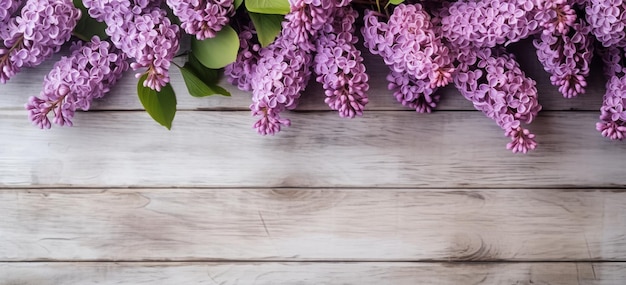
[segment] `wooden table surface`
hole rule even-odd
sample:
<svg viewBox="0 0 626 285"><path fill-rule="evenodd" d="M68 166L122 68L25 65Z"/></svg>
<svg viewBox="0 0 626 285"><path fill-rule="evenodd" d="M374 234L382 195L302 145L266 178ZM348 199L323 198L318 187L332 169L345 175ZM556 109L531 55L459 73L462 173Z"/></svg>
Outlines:
<svg viewBox="0 0 626 285"><path fill-rule="evenodd" d="M319 85L312 85L304 95L299 111L287 113L293 124L274 137L259 137L251 127L254 120L247 109L251 96L230 86L233 97L193 98L187 94L178 70L172 70L179 109L171 132L156 124L142 109L135 93L135 78L129 73L105 99L93 103L93 111L77 114L73 128L56 127L42 131L31 125L23 106L29 96L39 94L42 80L54 61L22 72L0 90L0 285L33 284L522 284L626 284L626 143L606 140L595 129L604 90L602 74L595 68L587 94L571 100L560 97L527 44L516 47L522 67L537 80L543 111L530 128L537 136L539 149L527 155L513 154L504 148L508 140L494 123L476 110L452 88L443 89L440 108L432 114L418 114L399 105L385 87L386 69L376 57L366 59L371 79L370 103L363 117L347 121L326 108Z"/></svg>

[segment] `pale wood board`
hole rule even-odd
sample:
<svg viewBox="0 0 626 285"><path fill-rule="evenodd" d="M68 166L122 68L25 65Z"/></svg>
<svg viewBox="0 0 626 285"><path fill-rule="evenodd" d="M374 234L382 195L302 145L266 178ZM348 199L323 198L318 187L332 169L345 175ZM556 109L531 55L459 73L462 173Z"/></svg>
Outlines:
<svg viewBox="0 0 626 285"><path fill-rule="evenodd" d="M228 263L219 263L0 263L0 284L5 285L30 284L45 285L87 285L91 284L108 285L134 285L141 284L160 285L183 284L216 284L223 285L246 284L264 285L289 284L349 284L368 285L393 284L397 285L434 284L438 285L481 284L500 284L585 285L621 285L626 279L626 263L455 263Z"/></svg>
<svg viewBox="0 0 626 285"><path fill-rule="evenodd" d="M626 190L494 189L487 190L403 189L20 189L16 190L0 189L0 261L41 261L50 260L73 261L118 261L260 260L411 261L500 261L626 261Z"/></svg>
<svg viewBox="0 0 626 285"><path fill-rule="evenodd" d="M537 60L530 40L515 46L511 49L518 56L518 60L529 76L536 80L540 101L545 110L586 110L599 112L604 92L604 79L600 67L595 65L592 73L588 81L587 93L573 99L565 99L550 82L549 76ZM172 85L177 93L178 105L178 110L249 110L251 93L241 91L224 80L220 84L232 93L232 97L215 96L206 98L194 98L189 95L179 70L172 65L171 74ZM0 85L0 110L23 110L29 96L37 96L41 92L44 77L50 70L53 64L61 57L61 52L38 67L24 70L10 80L6 86ZM370 102L366 110L411 110L398 103L387 88L386 76L389 70L378 56L373 56L364 50L366 64L370 78ZM129 71L104 99L93 101L92 110L143 110L136 94L137 79L133 76L135 72ZM321 86L312 79L309 87L304 93L298 109L302 111L319 110L330 110L324 102L324 94ZM440 91L443 100L437 110L473 110L471 103L462 97L455 87L451 85ZM182 64L185 58L177 58L176 62ZM534 52L529 52L529 47Z"/></svg>
<svg viewBox="0 0 626 285"><path fill-rule="evenodd" d="M537 119L530 129L537 134L539 149L527 155L513 154L504 148L508 140L494 122L477 112L441 112L427 115L408 112L370 112L363 118L352 120L339 118L335 113L321 112L284 114L293 119L293 124L274 137L259 136L251 127L254 120L247 112L179 112L172 131L165 130L143 112L96 112L78 115L74 128L56 128L43 132L32 125L21 111L0 111L0 187L52 187L56 186L79 187L335 187L625 187L626 143L605 139L595 130L596 114L577 112L551 112Z"/></svg>

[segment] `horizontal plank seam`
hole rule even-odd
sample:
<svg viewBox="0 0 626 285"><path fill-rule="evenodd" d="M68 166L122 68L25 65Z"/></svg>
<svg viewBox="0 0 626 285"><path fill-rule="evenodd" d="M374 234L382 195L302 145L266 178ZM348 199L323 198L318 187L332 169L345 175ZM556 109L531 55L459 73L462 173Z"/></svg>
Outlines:
<svg viewBox="0 0 626 285"><path fill-rule="evenodd" d="M375 190L465 190L534 190L538 189L553 190L576 190L583 191L587 190L594 191L626 192L626 186L592 186L560 187L556 186L538 187L477 187L473 186L461 187L371 187L347 187L343 186L337 187L292 187L288 186L270 187L250 187L228 186L223 187L215 186L208 187L206 186L185 186L181 187L177 186L106 186L83 186L52 185L48 186L0 186L0 191L23 190L117 190L209 190L279 190L283 189L296 190L360 190L364 191Z"/></svg>
<svg viewBox="0 0 626 285"><path fill-rule="evenodd" d="M0 260L0 264L5 263L9 264L22 263L135 263L139 264L144 263L345 263L349 264L364 263L407 263L424 264L429 263L452 264L512 264L535 263L625 263L626 259L622 260L592 260L588 259L572 260L500 260L496 259L492 260L440 260L436 259L428 260L396 260L374 259L369 260L339 259L328 260L320 259L310 259L312 260L302 259L297 260L289 259L278 259L274 260L260 259L234 260L226 259L219 259L169 260L150 259L142 260L125 260L91 259L89 260Z"/></svg>

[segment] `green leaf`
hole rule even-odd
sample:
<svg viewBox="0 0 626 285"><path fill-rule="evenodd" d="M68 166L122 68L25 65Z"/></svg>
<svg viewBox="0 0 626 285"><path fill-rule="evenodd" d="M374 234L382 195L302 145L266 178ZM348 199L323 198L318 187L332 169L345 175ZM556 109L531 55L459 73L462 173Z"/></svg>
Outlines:
<svg viewBox="0 0 626 285"><path fill-rule="evenodd" d="M389 0L389 3L393 5L398 5L404 2L404 0Z"/></svg>
<svg viewBox="0 0 626 285"><path fill-rule="evenodd" d="M164 126L169 130L172 126L172 122L175 116L177 103L175 93L173 89L169 83L158 92L152 89L142 86L147 77L147 74L143 74L139 79L137 87L138 96L145 109L148 113L155 121Z"/></svg>
<svg viewBox="0 0 626 285"><path fill-rule="evenodd" d="M265 14L280 14L284 15L290 12L290 6L288 0L245 0L245 6L249 12L253 12Z"/></svg>
<svg viewBox="0 0 626 285"><path fill-rule="evenodd" d="M249 12L249 15L252 21L257 32L257 36L262 47L265 47L272 43L281 31L282 27L281 24L284 19L284 16L275 14L261 14L257 13Z"/></svg>
<svg viewBox="0 0 626 285"><path fill-rule="evenodd" d="M198 40L194 37L192 38L191 49L194 54L201 63L206 67L216 69L222 68L236 60L237 55L239 48L239 39L237 33L231 26L227 25L222 30L217 33L216 37L203 40Z"/></svg>
<svg viewBox="0 0 626 285"><path fill-rule="evenodd" d="M194 97L204 97L219 94L227 96L230 96L230 93L221 87L216 85L210 86L208 85L199 78L188 68L182 67L180 70L188 90L190 94Z"/></svg>
<svg viewBox="0 0 626 285"><path fill-rule="evenodd" d="M234 0L235 10L237 9L243 4L244 0Z"/></svg>
<svg viewBox="0 0 626 285"><path fill-rule="evenodd" d="M109 38L105 31L106 27L107 27L105 23L99 22L89 16L87 8L83 4L81 0L72 0L75 7L81 10L81 17L73 31L73 35L80 39L84 41L90 41L93 36L96 35L102 40Z"/></svg>
<svg viewBox="0 0 626 285"><path fill-rule="evenodd" d="M193 97L202 97L217 94L228 96L232 96L229 92L217 84L220 77L219 71L214 69L207 68L201 64L195 56L191 53L188 58L188 62L186 62L181 71L189 92ZM200 82L193 82L198 79ZM198 90L199 87L202 90ZM202 86L203 84L206 88ZM185 74L190 73L192 74Z"/></svg>
<svg viewBox="0 0 626 285"><path fill-rule="evenodd" d="M220 75L217 69L212 69L208 68L201 64L197 58L195 57L193 53L189 53L188 60L183 67L190 70L200 79L207 85L214 85L219 81Z"/></svg>

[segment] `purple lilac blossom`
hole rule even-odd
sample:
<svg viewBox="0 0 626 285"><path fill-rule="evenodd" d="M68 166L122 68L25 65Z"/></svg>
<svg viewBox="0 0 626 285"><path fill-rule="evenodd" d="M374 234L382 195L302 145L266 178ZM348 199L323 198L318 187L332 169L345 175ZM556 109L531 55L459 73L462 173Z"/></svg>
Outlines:
<svg viewBox="0 0 626 285"><path fill-rule="evenodd" d="M602 58L605 64L605 72L609 79L606 84L606 92L603 98L603 103L600 110L601 114L599 118L601 121L596 123L596 129L605 137L615 140L623 140L626 136L626 70L624 67L624 52L623 48L613 47L609 47L601 51Z"/></svg>
<svg viewBox="0 0 626 285"><path fill-rule="evenodd" d="M607 47L611 46L626 47L626 18L623 16L626 15L626 3L622 0L590 0L585 9L586 15L586 19L592 28L592 32L600 43Z"/></svg>
<svg viewBox="0 0 626 285"><path fill-rule="evenodd" d="M576 19L575 12L566 0L534 0L528 1L506 0L478 1L462 0L444 6L442 10L437 13L441 27L442 36L457 48L480 47L489 47L516 42L529 36L540 32L542 29L549 32L556 31L564 32Z"/></svg>
<svg viewBox="0 0 626 285"><path fill-rule="evenodd" d="M251 80L256 69L256 66L259 59L259 53L261 46L256 36L256 31L251 23L243 26L239 32L240 48L235 61L225 67L224 74L226 75L228 82L236 86L243 91L252 91L252 84Z"/></svg>
<svg viewBox="0 0 626 285"><path fill-rule="evenodd" d="M435 27L428 22L429 16L425 14L419 5L413 6L399 5L394 12L397 18L390 19L388 23L379 21L379 14L372 11L367 11L364 20L365 24L361 31L364 37L364 44L372 54L380 54L392 70L386 79L390 82L388 88L393 91L394 97L404 105L413 108L418 112L431 112L438 102L441 96L433 94L437 87L444 86L451 80L454 69L452 64L453 58L448 48L444 46L442 42L435 37ZM421 62L412 61L410 68L403 64L403 54L410 54L409 58L422 58ZM402 17L406 16L416 20L402 23ZM427 39L421 42L415 39ZM422 49L416 51L415 47ZM420 74L419 78L414 74ZM422 70L418 73L414 71Z"/></svg>
<svg viewBox="0 0 626 285"><path fill-rule="evenodd" d="M332 20L332 15L335 9L340 7L344 7L350 4L351 0L289 0L290 6L290 13L287 14L283 23L283 30L290 34L289 37L293 39L296 44L303 44L303 48L313 50L316 48L311 44L312 40L322 28L326 24Z"/></svg>
<svg viewBox="0 0 626 285"><path fill-rule="evenodd" d="M593 38L590 34L590 27L583 21L573 24L565 34L557 33L542 33L534 42L537 52L538 59L543 65L545 70L551 74L550 79L552 84L558 87L563 96L567 98L571 98L585 92L585 88L587 85L586 78L589 74L589 67L593 54Z"/></svg>
<svg viewBox="0 0 626 285"><path fill-rule="evenodd" d="M508 54L503 50L493 50L486 48L478 50L468 50L462 51L464 59L468 60L458 72L454 79L457 88L465 98L471 101L476 109L480 110L488 117L492 119L505 131L505 136L511 137L511 142L506 146L515 153L520 152L525 153L535 148L537 144L532 133L521 126L522 121L527 124L531 123L541 109L537 99L537 92L535 81L527 77L520 68L513 55Z"/></svg>
<svg viewBox="0 0 626 285"><path fill-rule="evenodd" d="M442 36L458 48L479 47L492 47L510 42L516 42L538 31L539 23L533 18L537 7L534 1L501 0L487 1L477 1L461 0L445 6L439 13Z"/></svg>
<svg viewBox="0 0 626 285"><path fill-rule="evenodd" d="M421 113L426 112L431 112L438 102L440 97L437 95L432 96L436 88L431 88L429 79L423 79L419 80L408 74L406 70L401 72L395 71L393 66L389 66L390 72L386 79L389 80L388 89L392 91L395 98L403 105L412 108ZM373 54L377 54L384 58L391 52L389 47L393 46L393 42L388 37L388 24L379 20L380 14L370 10L365 13L363 19L365 24L361 31L364 38L364 46Z"/></svg>
<svg viewBox="0 0 626 285"><path fill-rule="evenodd" d="M414 109L420 113L430 113L437 105L440 99L440 95L435 93L436 88L432 88L428 81L424 80L417 80L405 72L400 72L390 71L387 77L389 83L387 88L393 92L394 98L404 106Z"/></svg>
<svg viewBox="0 0 626 285"><path fill-rule="evenodd" d="M288 37L287 34L282 34L268 47L260 50L258 63L251 79L253 92L251 108L253 115L262 117L253 125L261 135L274 134L280 130L282 125L290 126L290 121L280 117L280 113L287 109L294 109L300 96L300 92L304 90L309 80L312 61L310 53L296 44L292 38Z"/></svg>
<svg viewBox="0 0 626 285"><path fill-rule="evenodd" d="M39 97L31 96L25 107L29 112L29 117L34 124L41 128L50 128L51 124L48 114L53 112L53 120L54 124L73 126L72 119L77 109L88 110L93 99L103 97L129 67L126 61L126 56L107 41L102 41L95 35L91 41L84 44L80 43L71 46L71 56L61 58L53 67L50 73L45 77L43 89Z"/></svg>
<svg viewBox="0 0 626 285"><path fill-rule="evenodd" d="M362 115L364 106L368 103L367 92L369 88L367 76L361 53L355 46L358 40L354 34L354 23L358 13L349 6L344 8L336 8L332 21L323 26L322 32L316 41L316 55L314 59L314 69L317 75L317 81L322 83L326 96L325 101L331 109L339 111L340 117L347 117L351 118Z"/></svg>
<svg viewBox="0 0 626 285"><path fill-rule="evenodd" d="M229 19L235 14L235 9L233 0L212 0L200 1L196 0L192 1L186 0L167 0L167 5L171 8L173 12L181 20L181 28L185 30L188 34L195 35L198 40L213 38L223 27L229 23Z"/></svg>
<svg viewBox="0 0 626 285"><path fill-rule="evenodd" d="M295 108L301 93L305 88L311 75L312 59L311 53L316 49L313 43L319 32L331 17L335 8L346 6L351 1L315 0L289 0L290 6L290 12L285 17L280 35L273 43L259 51L259 59L255 70L251 78L253 92L252 97L252 103L250 107L253 115L262 117L253 125L260 135L273 135L281 130L281 125L290 126L290 120L280 117L280 113L285 110L291 110Z"/></svg>
<svg viewBox="0 0 626 285"><path fill-rule="evenodd" d="M0 0L0 29L4 29L6 24L7 24L23 3L23 0ZM1 32L0 30L0 35L2 35Z"/></svg>
<svg viewBox="0 0 626 285"><path fill-rule="evenodd" d="M113 0L102 1L98 0L84 0L84 4L88 9L90 16L96 20L105 22L107 26L106 32L112 43L129 57L135 59L131 66L135 70L146 68L147 78L144 82L144 86L158 91L169 82L169 69L171 61L179 48L179 27L171 22L167 16L165 11L157 5L162 1L153 1L145 0L141 1ZM142 73L137 73L135 77L141 77Z"/></svg>
<svg viewBox="0 0 626 285"><path fill-rule="evenodd" d="M39 65L53 54L59 51L62 44L69 40L73 30L81 16L80 10L75 8L70 0L28 0L23 7L19 16L11 19L5 29L1 29L2 43L0 43L0 83L5 83L24 67L31 67Z"/></svg>
<svg viewBox="0 0 626 285"><path fill-rule="evenodd" d="M537 20L539 25L543 27L543 33L555 33L562 34L566 33L576 20L576 13L570 4L575 2L570 0L535 0L538 7L535 16L535 20Z"/></svg>
<svg viewBox="0 0 626 285"><path fill-rule="evenodd" d="M429 14L425 12L420 4L411 5L399 4L394 10L387 23L386 28L385 38L388 44L383 56L385 63L391 66L395 72L407 72L416 79L429 79L432 88L446 86L451 80L453 69L452 64L453 59L450 55L450 51L441 41L437 35L435 35Z"/></svg>

